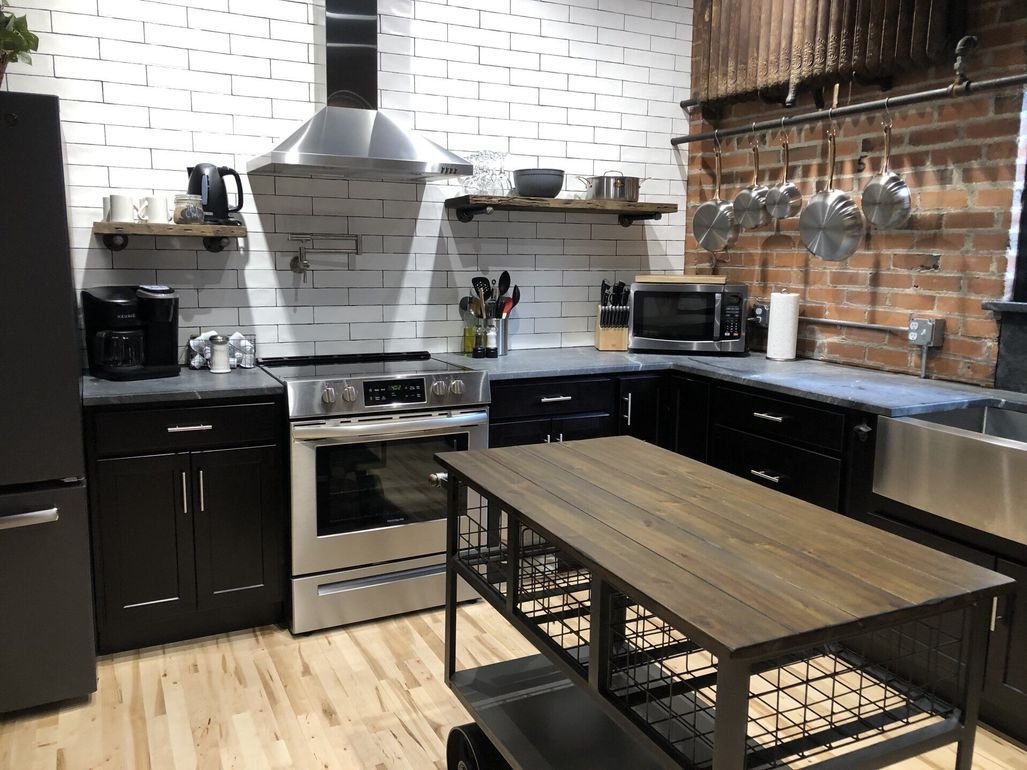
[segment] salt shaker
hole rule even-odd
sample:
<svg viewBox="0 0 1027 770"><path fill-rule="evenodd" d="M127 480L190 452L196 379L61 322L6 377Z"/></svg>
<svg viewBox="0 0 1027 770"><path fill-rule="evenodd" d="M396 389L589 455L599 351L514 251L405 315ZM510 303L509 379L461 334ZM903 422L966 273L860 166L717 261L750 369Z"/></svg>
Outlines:
<svg viewBox="0 0 1027 770"><path fill-rule="evenodd" d="M231 371L229 356L229 338L222 335L211 336L209 341L211 353L210 358L209 365L211 373L227 373Z"/></svg>

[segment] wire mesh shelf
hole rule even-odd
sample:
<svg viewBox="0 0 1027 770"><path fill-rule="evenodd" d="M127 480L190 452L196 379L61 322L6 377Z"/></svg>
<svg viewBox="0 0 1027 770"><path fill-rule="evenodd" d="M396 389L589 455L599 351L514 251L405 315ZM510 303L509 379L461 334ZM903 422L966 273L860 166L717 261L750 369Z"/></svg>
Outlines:
<svg viewBox="0 0 1027 770"><path fill-rule="evenodd" d="M591 573L538 533L526 526L519 526L519 541L517 570L518 578L515 599L517 613L526 621L534 626L551 646L582 670L587 670L588 662L591 603Z"/></svg>
<svg viewBox="0 0 1027 770"><path fill-rule="evenodd" d="M457 539L456 556L469 570L480 578L483 585L499 597L506 598L508 591L510 569L508 547L506 539L508 520L505 513L473 492L468 492L467 504L457 517Z"/></svg>
<svg viewBox="0 0 1027 770"><path fill-rule="evenodd" d="M752 672L749 685L746 767L752 770L809 764L826 752L838 753L868 736L890 734L944 720L956 711L941 694L957 694L965 657L963 634L946 630L964 627L963 609L941 623L937 616L815 647L759 664ZM639 603L622 594L614 594L606 692L610 700L683 765L704 770L713 765L717 667L717 658Z"/></svg>

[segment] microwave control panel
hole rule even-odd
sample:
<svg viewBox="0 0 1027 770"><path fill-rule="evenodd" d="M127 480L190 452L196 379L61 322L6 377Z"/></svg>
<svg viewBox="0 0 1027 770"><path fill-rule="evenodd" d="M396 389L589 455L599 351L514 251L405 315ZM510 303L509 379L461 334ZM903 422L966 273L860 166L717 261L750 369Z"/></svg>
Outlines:
<svg viewBox="0 0 1027 770"><path fill-rule="evenodd" d="M742 296L738 294L724 294L722 300L721 339L737 339L741 337L742 331L744 302Z"/></svg>
<svg viewBox="0 0 1027 770"><path fill-rule="evenodd" d="M393 380L365 381L363 385L364 393L364 403L368 405L381 405L399 403L403 404L426 403L426 389L424 377Z"/></svg>

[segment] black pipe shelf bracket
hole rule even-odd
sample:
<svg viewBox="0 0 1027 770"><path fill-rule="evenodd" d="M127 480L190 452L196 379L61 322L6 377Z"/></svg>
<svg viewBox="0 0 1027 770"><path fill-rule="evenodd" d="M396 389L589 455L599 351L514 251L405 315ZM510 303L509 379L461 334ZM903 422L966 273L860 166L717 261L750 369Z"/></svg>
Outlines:
<svg viewBox="0 0 1027 770"><path fill-rule="evenodd" d="M918 104L956 98L977 93L1027 85L1027 73L979 81L964 80L965 76L957 64L957 79L949 86L848 105L819 110L799 115L786 116L776 119L757 122L742 126L673 137L670 141L672 146L707 140L721 140L731 137L784 129L789 127L882 111L887 111ZM682 110L697 105L696 100L682 100Z"/></svg>

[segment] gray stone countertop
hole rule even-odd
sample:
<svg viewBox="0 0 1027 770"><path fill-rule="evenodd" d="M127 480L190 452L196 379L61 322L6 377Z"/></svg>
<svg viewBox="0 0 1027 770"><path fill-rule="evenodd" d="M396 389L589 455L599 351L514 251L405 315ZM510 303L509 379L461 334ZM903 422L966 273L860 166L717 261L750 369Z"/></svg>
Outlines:
<svg viewBox="0 0 1027 770"><path fill-rule="evenodd" d="M131 381L110 381L84 374L82 378L83 405L89 407L160 402L198 401L204 399L233 398L253 396L272 396L282 392L283 385L260 368L246 369L237 368L226 374L215 374L205 370L194 370L182 368L180 375L176 377Z"/></svg>
<svg viewBox="0 0 1027 770"><path fill-rule="evenodd" d="M476 359L460 354L436 354L435 358L464 368L487 371L491 380L667 370L675 370L886 416L904 416L976 406L1002 404L1027 411L1027 394L977 387L807 359L784 362L766 360L765 355L755 353L745 357L644 354L599 351L591 347L513 350L506 356L496 359Z"/></svg>

